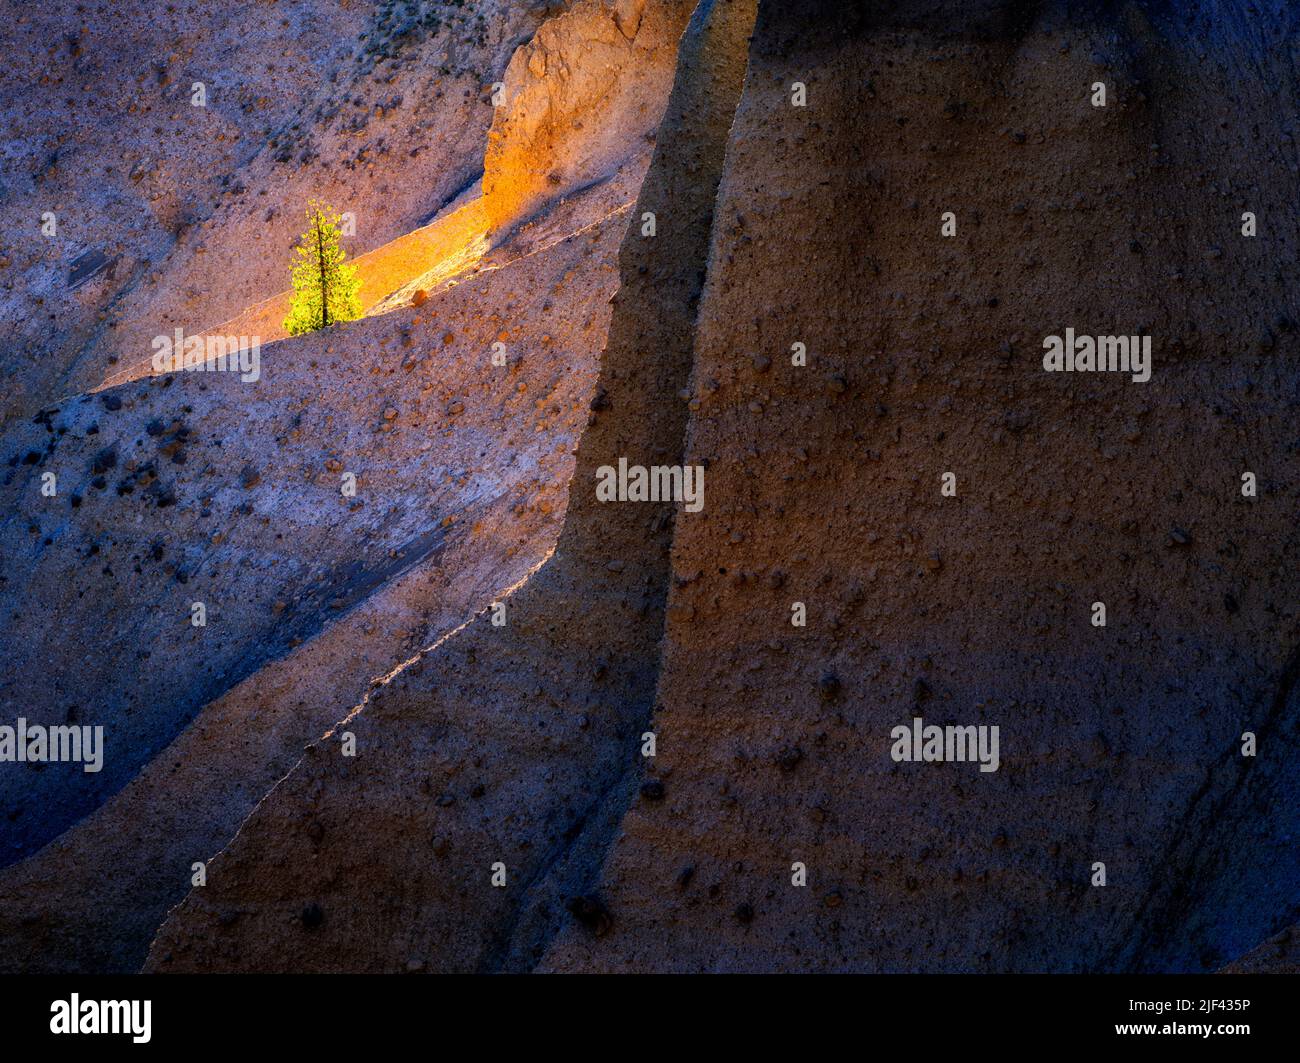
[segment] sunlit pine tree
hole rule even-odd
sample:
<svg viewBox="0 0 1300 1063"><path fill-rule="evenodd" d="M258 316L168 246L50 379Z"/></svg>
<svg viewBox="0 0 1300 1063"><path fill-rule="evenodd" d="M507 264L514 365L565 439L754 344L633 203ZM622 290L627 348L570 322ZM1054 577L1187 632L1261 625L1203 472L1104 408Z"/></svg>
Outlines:
<svg viewBox="0 0 1300 1063"><path fill-rule="evenodd" d="M307 208L308 227L295 248L295 260L292 267L293 294L288 315L284 321L284 328L292 337L358 318L362 310L358 294L360 283L354 266L346 262L341 243L341 216L326 204L312 199Z"/></svg>

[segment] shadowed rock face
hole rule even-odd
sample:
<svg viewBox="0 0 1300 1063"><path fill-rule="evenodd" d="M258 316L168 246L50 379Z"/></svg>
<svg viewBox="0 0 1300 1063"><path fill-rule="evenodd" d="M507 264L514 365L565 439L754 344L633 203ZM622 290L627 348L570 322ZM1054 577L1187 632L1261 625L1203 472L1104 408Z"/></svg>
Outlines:
<svg viewBox="0 0 1300 1063"><path fill-rule="evenodd" d="M1039 7L1004 34L993 17L934 19L918 5L809 19L774 4L762 10L723 181L698 329L689 456L710 468L705 512L678 518L656 728L665 798L633 808L601 876L615 931L598 940L573 927L547 954L545 969L1196 970L1218 966L1287 919L1300 887L1292 848L1296 649L1294 478L1296 235L1285 205L1296 193L1294 145L1263 101L1295 74L1234 22L1193 48L1194 20L1124 9ZM1069 327L1083 333L1151 333L1156 367L1147 385L1116 374L1045 374L1040 341ZM893 762L890 730L919 716L932 723L1000 726L1002 768ZM1266 238L1242 239L1241 212L1271 218ZM1112 94L1105 110L1089 106L1089 87L1101 79ZM1265 736L1256 759L1239 755L1245 730ZM1259 475L1259 498L1242 498L1242 471ZM791 83L807 83L808 107L789 106ZM793 601L807 603L807 628L790 626ZM1107 627L1090 626L1092 602L1108 604ZM957 236L940 238L941 212L956 214ZM808 367L789 365L793 342L807 344ZM793 863L806 864L808 887L790 886ZM957 497L939 491L945 471L957 473ZM1107 886L1091 887L1094 862L1106 863Z"/></svg>

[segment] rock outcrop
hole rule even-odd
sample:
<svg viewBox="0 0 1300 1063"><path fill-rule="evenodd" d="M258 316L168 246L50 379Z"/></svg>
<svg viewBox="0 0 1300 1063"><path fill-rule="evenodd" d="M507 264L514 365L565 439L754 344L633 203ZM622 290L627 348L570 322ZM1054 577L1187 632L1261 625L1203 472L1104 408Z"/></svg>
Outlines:
<svg viewBox="0 0 1300 1063"><path fill-rule="evenodd" d="M498 88L501 101L489 133L484 176L484 202L490 232L495 236L530 216L550 200L607 176L629 153L630 146L651 140L661 121L675 69L678 40L694 5L686 0L577 0L566 12L546 22L529 43L515 53Z"/></svg>

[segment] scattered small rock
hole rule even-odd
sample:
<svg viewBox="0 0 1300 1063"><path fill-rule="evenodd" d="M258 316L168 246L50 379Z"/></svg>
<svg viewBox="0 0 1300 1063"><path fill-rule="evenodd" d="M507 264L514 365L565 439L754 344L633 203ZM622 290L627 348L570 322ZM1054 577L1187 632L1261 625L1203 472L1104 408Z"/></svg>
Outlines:
<svg viewBox="0 0 1300 1063"><path fill-rule="evenodd" d="M98 451L93 460L91 470L93 474L102 474L114 468L117 463L117 457L116 450L112 447L107 447Z"/></svg>
<svg viewBox="0 0 1300 1063"><path fill-rule="evenodd" d="M646 800L653 801L657 801L662 800L665 796L665 788L663 782L656 779L652 779L643 783L640 789L640 793Z"/></svg>
<svg viewBox="0 0 1300 1063"><path fill-rule="evenodd" d="M838 676L832 671L826 671L821 676L818 682L819 692L822 700L827 701L835 700L841 692L841 682Z"/></svg>
<svg viewBox="0 0 1300 1063"><path fill-rule="evenodd" d="M775 762L781 771L788 774L793 773L804 758L804 754L799 745L784 748L776 754Z"/></svg>
<svg viewBox="0 0 1300 1063"><path fill-rule="evenodd" d="M566 909L579 923L594 933L596 937L603 937L612 927L612 916L601 899L593 894L571 897L566 903Z"/></svg>

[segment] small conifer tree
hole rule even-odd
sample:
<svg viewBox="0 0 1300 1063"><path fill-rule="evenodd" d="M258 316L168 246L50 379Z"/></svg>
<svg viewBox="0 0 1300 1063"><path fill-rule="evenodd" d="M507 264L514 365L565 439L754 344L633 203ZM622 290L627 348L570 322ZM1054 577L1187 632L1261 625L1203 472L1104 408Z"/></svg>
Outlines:
<svg viewBox="0 0 1300 1063"><path fill-rule="evenodd" d="M356 319L362 314L358 293L360 283L354 266L345 262L345 254L341 246L340 215L326 204L312 199L307 208L308 226L295 249L295 260L292 267L293 294L288 315L284 321L284 328L292 337L327 327L338 322Z"/></svg>

